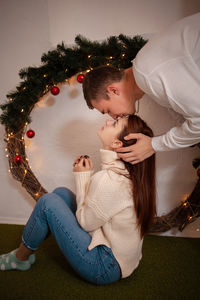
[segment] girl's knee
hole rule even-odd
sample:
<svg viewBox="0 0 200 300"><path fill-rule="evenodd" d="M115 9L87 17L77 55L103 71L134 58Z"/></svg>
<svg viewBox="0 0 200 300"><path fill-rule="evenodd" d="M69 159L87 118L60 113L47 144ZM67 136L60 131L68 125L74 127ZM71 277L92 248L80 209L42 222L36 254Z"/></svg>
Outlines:
<svg viewBox="0 0 200 300"><path fill-rule="evenodd" d="M62 198L64 198L62 199L68 202L74 202L76 198L75 194L69 189L65 187L60 187L56 188L53 192L55 194L56 194Z"/></svg>
<svg viewBox="0 0 200 300"><path fill-rule="evenodd" d="M54 189L52 193L59 194L57 195L69 194L69 192L71 192L68 188L64 187L56 187L58 188Z"/></svg>
<svg viewBox="0 0 200 300"><path fill-rule="evenodd" d="M46 193L42 196L41 196L37 203L39 205L42 207L45 207L46 208L50 206L52 207L52 206L56 205L57 202L61 200L56 194L50 193Z"/></svg>
<svg viewBox="0 0 200 300"><path fill-rule="evenodd" d="M56 188L53 192L53 194L55 194L62 198L68 206L73 212L75 212L77 207L76 204L76 197L74 193L69 189L65 187L60 187Z"/></svg>

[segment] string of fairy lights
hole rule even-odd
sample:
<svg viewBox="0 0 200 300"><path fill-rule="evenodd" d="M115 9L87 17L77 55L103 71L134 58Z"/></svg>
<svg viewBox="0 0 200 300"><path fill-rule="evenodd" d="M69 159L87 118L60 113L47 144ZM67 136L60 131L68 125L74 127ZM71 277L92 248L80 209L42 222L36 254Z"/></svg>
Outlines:
<svg viewBox="0 0 200 300"><path fill-rule="evenodd" d="M85 40L79 36L75 41L79 44L79 48L65 48L63 44L57 46L57 50L50 51L42 57L44 63L46 64L37 68L30 68L20 71L20 77L26 80L17 87L17 91L6 95L10 102L0 106L4 113L0 116L0 120L5 126L6 130L5 141L7 145L5 149L6 157L9 163L9 172L16 180L20 181L22 185L33 198L37 201L43 194L48 193L35 176L29 163L29 160L26 154L27 142L24 137L31 139L35 137L35 131L27 128L30 122L29 116L36 103L43 100L41 99L50 92L55 98L60 92L59 84L67 84L71 85L75 80L80 84L83 82L85 74L89 72L99 65L112 65L120 69L123 69L131 66L131 62L146 41L139 37L128 38L121 35L118 38L114 37L108 39L108 43L102 42L102 44ZM159 217L155 217L154 223L150 232L163 232L177 226L182 231L187 224L191 223L200 216L200 200L198 195L200 194L200 168L198 164L197 173L197 183L193 191L190 195L186 195L180 205L164 216ZM200 231L198 227L196 230ZM39 88L37 89L38 82Z"/></svg>
<svg viewBox="0 0 200 300"><path fill-rule="evenodd" d="M31 195L37 200L46 190L35 180L34 175L29 164L29 160L26 154L25 149L28 147L24 138L25 132L28 139L32 139L35 135L35 131L31 129L27 130L28 122L25 122L23 130L16 134L15 135L12 131L7 133L6 140L7 145L5 149L6 155L7 160L8 158L9 164L9 168L8 172L13 174L14 178L21 181L23 187L26 179L26 184L32 188L35 183L36 187L33 194L31 191ZM43 95L47 94L50 91L53 96L57 96L60 92L59 86L53 85L50 89L50 85L46 85L44 92L43 90ZM77 82L82 83L84 78L84 73L82 72L77 75ZM66 78L65 82L69 83L73 80L67 79ZM24 109L21 109L20 113L24 113ZM87 73L92 69L89 69L84 72ZM49 74L44 74L45 79ZM13 101L13 98L9 98L10 101ZM27 189L29 193L31 189ZM23 88L24 92L27 89Z"/></svg>
<svg viewBox="0 0 200 300"><path fill-rule="evenodd" d="M24 149L28 147L25 144L25 140L22 134L13 134L12 132L7 135L7 147L5 148L6 156L8 160L9 164L9 168L8 172L12 174L15 179L21 182L22 186L25 186L28 192L37 200L44 192L44 190L39 182L35 177L29 164L29 160ZM27 135L30 132L35 132L31 130L32 131L27 131ZM26 126L28 125L26 122Z"/></svg>

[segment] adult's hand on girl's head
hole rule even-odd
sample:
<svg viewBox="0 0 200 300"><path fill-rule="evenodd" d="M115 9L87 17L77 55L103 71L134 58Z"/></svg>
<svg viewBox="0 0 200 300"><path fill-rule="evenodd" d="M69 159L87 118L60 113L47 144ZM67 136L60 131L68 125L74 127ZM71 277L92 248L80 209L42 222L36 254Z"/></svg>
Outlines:
<svg viewBox="0 0 200 300"><path fill-rule="evenodd" d="M154 154L155 152L152 146L152 138L143 134L139 133L131 133L125 137L125 140L136 139L137 139L137 143L127 147L123 147L116 149L117 154L118 152L118 157L125 161L125 162L129 162L134 165L144 160Z"/></svg>
<svg viewBox="0 0 200 300"><path fill-rule="evenodd" d="M73 166L74 166L73 171L76 172L81 172L93 170L93 163L91 159L87 156L82 156L76 160Z"/></svg>

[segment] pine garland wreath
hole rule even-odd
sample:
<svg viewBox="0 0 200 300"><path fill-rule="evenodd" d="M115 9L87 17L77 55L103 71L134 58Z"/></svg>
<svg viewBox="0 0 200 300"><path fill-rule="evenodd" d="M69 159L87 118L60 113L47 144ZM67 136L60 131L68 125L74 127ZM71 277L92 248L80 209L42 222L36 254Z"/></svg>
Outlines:
<svg viewBox="0 0 200 300"><path fill-rule="evenodd" d="M45 95L51 91L56 95L59 91L57 84L66 83L73 76L78 75L81 82L84 73L89 71L101 65L111 65L121 69L125 69L132 66L131 62L135 57L139 50L148 42L140 36L128 37L122 34L117 37L113 36L102 42L91 41L79 35L75 39L76 46L70 47L66 47L64 43L59 44L56 49L42 55L41 61L42 65L38 67L30 67L20 70L19 75L22 80L14 92L9 93L7 96L8 101L4 104L0 106L3 112L0 117L0 121L5 127L5 141L7 145L6 149L10 170L14 178L19 181L31 196L37 201L43 194L47 192L37 179L29 165L25 150L24 134L25 134L27 125L31 122L30 114L36 103ZM169 213L163 216L154 218L154 222L150 232L164 232L174 227L178 227L181 232L187 224L192 222L200 216L200 157L193 162L194 168L198 169L198 179L194 189L187 199Z"/></svg>

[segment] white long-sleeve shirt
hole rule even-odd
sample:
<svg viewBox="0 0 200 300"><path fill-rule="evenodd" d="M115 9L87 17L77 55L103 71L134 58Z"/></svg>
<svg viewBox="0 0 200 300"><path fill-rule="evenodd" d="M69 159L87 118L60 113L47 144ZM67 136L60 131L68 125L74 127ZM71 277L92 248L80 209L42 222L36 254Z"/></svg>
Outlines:
<svg viewBox="0 0 200 300"><path fill-rule="evenodd" d="M76 216L78 221L82 228L88 232L93 237L88 248L90 250L99 245L106 245L111 249L120 266L122 274L122 278L129 276L137 267L142 256L142 246L143 240L140 236L140 231L137 226L137 219L134 207L131 185L130 180L124 176L116 173L128 174L123 162L119 160L116 152L105 150L100 150L102 165L102 170L94 174L92 177L92 171L82 172L74 172L76 188L76 195L77 207Z"/></svg>
<svg viewBox="0 0 200 300"><path fill-rule="evenodd" d="M152 145L155 151L164 151L186 147L200 142L200 13L193 15L185 18L177 22L164 31L156 35L151 39L147 43L138 53L133 62L133 72L137 85L148 95L159 104L172 109L183 116L184 120L183 125L172 128L164 135L152 138Z"/></svg>

